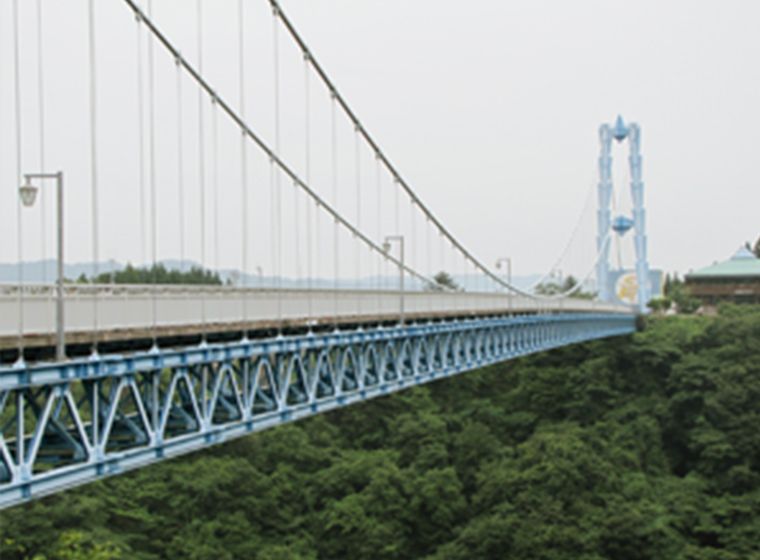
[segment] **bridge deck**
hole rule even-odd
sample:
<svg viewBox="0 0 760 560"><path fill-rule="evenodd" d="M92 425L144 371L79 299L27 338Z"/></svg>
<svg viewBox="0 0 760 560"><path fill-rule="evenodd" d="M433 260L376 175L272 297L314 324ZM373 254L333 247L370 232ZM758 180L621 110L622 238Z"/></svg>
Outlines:
<svg viewBox="0 0 760 560"><path fill-rule="evenodd" d="M331 325L349 325L396 322L400 316L401 292L389 290L316 290L256 288L181 286L159 286L155 289L142 285L68 285L65 290L65 327L68 344L90 344L97 326L97 340L102 343L158 338L166 339L224 333ZM456 293L420 292L403 293L406 320L450 318L460 316L477 316L510 313L565 312L620 312L631 313L629 309L587 300L567 298L549 302L504 294L466 292ZM26 286L22 293L23 299L21 307L18 288L14 286L0 287L0 350L18 346L20 325L26 348L50 347L54 345L55 295L52 286ZM24 313L19 321L19 307Z"/></svg>

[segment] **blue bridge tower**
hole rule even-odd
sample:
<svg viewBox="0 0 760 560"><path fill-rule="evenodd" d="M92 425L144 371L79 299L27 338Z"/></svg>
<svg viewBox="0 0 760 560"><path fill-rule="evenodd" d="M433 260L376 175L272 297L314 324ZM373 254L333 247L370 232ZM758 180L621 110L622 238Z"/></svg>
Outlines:
<svg viewBox="0 0 760 560"><path fill-rule="evenodd" d="M626 124L620 115L613 124L601 124L599 131L600 143L597 228L597 249L599 256L597 267L597 283L599 296L602 301L611 301L615 299L610 284L609 248L612 234L623 235L633 227L636 259L637 305L641 313L646 312L648 302L651 297L650 288L645 212L643 199L642 158L640 153L641 133L639 125L635 123ZM613 185L612 174L612 139L620 143L627 139L629 146L629 161L631 177L632 217L620 215L612 219L611 203Z"/></svg>

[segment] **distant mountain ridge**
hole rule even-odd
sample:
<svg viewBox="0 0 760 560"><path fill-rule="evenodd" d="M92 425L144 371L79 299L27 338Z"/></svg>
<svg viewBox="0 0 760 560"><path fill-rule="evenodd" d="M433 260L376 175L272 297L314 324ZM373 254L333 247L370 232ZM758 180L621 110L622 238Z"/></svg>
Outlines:
<svg viewBox="0 0 760 560"><path fill-rule="evenodd" d="M336 284L332 279L312 278L311 282L306 278L283 277L279 283L274 276L249 274L245 275L238 269L220 269L218 273L223 282L251 287L270 286L280 285L285 288L305 288L309 286L316 288L332 288ZM56 264L52 258L48 260L23 262L23 282L30 284L55 282ZM362 279L358 282L351 280L339 280L338 286L345 288L362 288L371 289L379 286L390 290L398 284L398 274L386 276L370 276ZM91 277L95 269L92 262L65 263L64 274L66 278L73 281L83 275ZM19 265L15 263L0 263L0 284L16 284L19 280ZM452 275L453 280L468 291L476 291L484 286L482 276L470 275ZM513 283L518 289L528 289L542 278L539 274L512 277ZM188 270L192 267L200 267L199 263L192 261L169 260L159 262L168 269ZM122 270L126 264L110 260L98 263L97 270L99 274ZM407 286L419 288L420 283L406 277Z"/></svg>

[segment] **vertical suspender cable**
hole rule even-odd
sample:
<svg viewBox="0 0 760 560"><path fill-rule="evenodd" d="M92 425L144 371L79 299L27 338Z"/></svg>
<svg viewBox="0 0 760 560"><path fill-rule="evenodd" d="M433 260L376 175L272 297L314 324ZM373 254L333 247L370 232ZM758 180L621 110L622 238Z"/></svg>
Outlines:
<svg viewBox="0 0 760 560"><path fill-rule="evenodd" d="M376 208L376 242L382 246L381 200L381 179L381 163L379 155L376 152L375 156ZM381 291L382 287L382 270L384 258L379 253L377 264L377 277L376 281L377 297L377 315L382 314L382 296Z"/></svg>
<svg viewBox="0 0 760 560"><path fill-rule="evenodd" d="M426 258L426 275L430 277L434 277L434 273L432 270L431 247L430 230L430 222L429 218L425 217L425 223L424 227L425 233L425 251L424 251Z"/></svg>
<svg viewBox="0 0 760 560"><path fill-rule="evenodd" d="M302 271L301 236L301 214L299 202L299 192L300 190L298 181L292 181L293 191L293 213L292 218L294 221L293 225L294 235L295 282L295 286L300 290L303 286L301 285L302 275Z"/></svg>
<svg viewBox="0 0 760 560"><path fill-rule="evenodd" d="M466 261L466 256L463 252L459 252L454 245L455 256L458 251L462 258L461 261L462 287L463 285L462 294L459 305L461 313L464 309L466 300L465 292L469 290Z"/></svg>
<svg viewBox="0 0 760 560"><path fill-rule="evenodd" d="M205 147L204 98L203 89L198 87L198 125L199 131L198 160L199 182L199 198L200 216L199 220L200 240L200 262L201 270L205 275L206 265L206 248L205 244L206 232L205 183L206 179L205 160ZM197 0L196 4L197 10L197 51L199 72L203 72L203 51L202 0ZM201 345L205 345L207 335L206 298L205 287L201 286L200 292L201 302L201 322L202 326Z"/></svg>
<svg viewBox="0 0 760 560"><path fill-rule="evenodd" d="M282 239L282 198L279 169L275 168L272 161L274 194L275 246L275 270L277 290L277 312L278 334L282 334L283 321L282 266L282 252L283 248ZM275 136L275 153L279 157L281 153L280 134L280 99L279 34L278 8L273 8L273 59L274 81L274 114Z"/></svg>
<svg viewBox="0 0 760 560"><path fill-rule="evenodd" d="M451 274L453 279L453 271L449 272L446 263L445 247L444 236L439 232L438 239L439 237L439 249L440 257L439 266L441 267L441 271Z"/></svg>
<svg viewBox="0 0 760 560"><path fill-rule="evenodd" d="M249 205L248 194L247 147L247 137L245 130L241 130L240 146L241 168L241 218L242 252L241 256L242 276L242 305L243 327L243 341L247 340L248 330L248 272L248 209ZM246 121L246 77L244 7L244 0L238 0L239 37L239 89L241 118Z"/></svg>
<svg viewBox="0 0 760 560"><path fill-rule="evenodd" d="M142 30L142 23L140 15L136 13L136 38L137 50L136 54L137 60L137 78L136 82L137 88L138 129L139 165L139 210L140 232L139 236L140 240L140 263L143 267L147 263L146 256L146 202L145 153L144 139L145 135L144 124L145 116L144 101Z"/></svg>
<svg viewBox="0 0 760 560"><path fill-rule="evenodd" d="M322 228L321 229L322 214L320 211L320 206L319 202L315 200L314 207L314 246L316 249L317 255L319 255L322 244L321 234ZM323 271L322 266L325 261L326 260L318 256L315 263L315 275L318 279L323 278L322 273ZM324 299L320 298L320 303ZM324 316L324 313L320 314Z"/></svg>
<svg viewBox="0 0 760 560"><path fill-rule="evenodd" d="M220 248L219 233L219 149L218 126L218 110L216 97L212 96L211 101L212 149L212 178L213 200L213 207L214 227L213 232L214 270L215 274L219 274L219 252Z"/></svg>
<svg viewBox="0 0 760 560"><path fill-rule="evenodd" d="M39 168L42 173L46 172L45 125L44 63L43 42L43 33L42 0L37 0L36 10L37 20L37 63L39 134L39 157L40 161ZM47 244L47 197L43 195L40 199L41 209L41 253L43 277L43 283L48 283ZM52 320L51 308L52 298L48 297L46 304L46 327Z"/></svg>
<svg viewBox="0 0 760 560"><path fill-rule="evenodd" d="M487 279L485 275L479 273L475 264L476 263L473 263L474 267L474 273L478 274L480 276L479 281L480 279L480 288L481 292L487 292Z"/></svg>
<svg viewBox="0 0 760 560"><path fill-rule="evenodd" d="M394 213L395 221L395 231L394 233L399 235L401 234L400 223L400 189L398 183L398 178L394 177L393 181L394 193L394 201L395 209Z"/></svg>
<svg viewBox="0 0 760 560"><path fill-rule="evenodd" d="M185 236L185 187L184 164L184 149L183 102L182 79L182 68L178 59L176 62L176 77L177 143L177 174L178 196L178 219L180 251L180 267L183 271L186 267L185 261L186 257Z"/></svg>
<svg viewBox="0 0 760 560"><path fill-rule="evenodd" d="M361 231L361 190L360 141L359 130L357 126L355 129L355 145L356 199L356 228ZM357 241L355 244L356 248L355 252L356 264L356 277L357 289L361 288L360 280L361 272L361 258L360 245ZM357 315L360 316L362 311L361 300L361 294L357 294Z"/></svg>
<svg viewBox="0 0 760 560"><path fill-rule="evenodd" d="M331 91L331 145L332 167L332 191L333 204L336 209L339 208L338 203L338 176L336 114L336 108L335 93ZM334 268L333 273L334 277L333 284L334 324L336 331L338 328L338 318L339 258L338 254L339 250L339 225L336 219L334 225Z"/></svg>
<svg viewBox="0 0 760 560"><path fill-rule="evenodd" d="M416 223L414 211L414 200L410 198L410 243L411 247L410 256L411 266L416 269L419 266L417 262L416 233Z"/></svg>
<svg viewBox="0 0 760 560"><path fill-rule="evenodd" d="M299 192L299 187L298 183L294 181L293 183L294 205L294 219L295 221L293 225L294 233L295 268L296 284L300 289L301 274L302 270L301 239L301 225L299 204L299 200L298 196Z"/></svg>
<svg viewBox="0 0 760 560"><path fill-rule="evenodd" d="M400 198L400 190L397 177L394 177L393 184L395 196L395 230L394 235L402 235L401 230L401 221ZM402 287L399 279L396 284L396 288L399 292Z"/></svg>
<svg viewBox="0 0 760 560"><path fill-rule="evenodd" d="M157 252L157 222L156 164L155 119L155 79L153 37L149 37L148 46L148 101L149 123L149 171L151 239L152 283L152 330L153 346L157 349L158 305L157 299L158 295L157 276L158 271ZM148 0L148 15L152 20L152 0Z"/></svg>
<svg viewBox="0 0 760 560"><path fill-rule="evenodd" d="M299 193L300 189L297 181L292 181L293 191L293 214L292 218L294 221L293 225L294 235L294 249L295 271L295 284L298 289L302 289L301 281L302 271L301 238L301 215L299 201Z"/></svg>
<svg viewBox="0 0 760 560"><path fill-rule="evenodd" d="M321 242L321 226L322 214L320 211L320 206L319 202L315 200L314 207L314 246L316 249L316 254L320 256ZM315 263L315 275L318 279L323 278L322 273L322 265L325 259L321 258L318 256ZM323 298L320 298L319 302L323 302ZM318 313L318 315L324 315L324 311L323 313Z"/></svg>
<svg viewBox="0 0 760 560"><path fill-rule="evenodd" d="M276 258L277 246L276 242L277 232L275 216L275 192L276 188L275 181L275 166L274 161L270 156L269 161L269 181L270 191L269 195L270 215L270 256L271 278L271 288L276 288Z"/></svg>
<svg viewBox="0 0 760 560"><path fill-rule="evenodd" d="M430 222L429 218L426 218L426 244L427 266L427 275L432 277L436 274L433 269L432 258L432 253L431 232L432 226Z"/></svg>
<svg viewBox="0 0 760 560"><path fill-rule="evenodd" d="M450 275L453 281L455 277L455 274L453 270L449 271L447 266L446 251L446 247L445 238L443 234L439 231L438 240L439 238L440 266L442 271Z"/></svg>
<svg viewBox="0 0 760 560"><path fill-rule="evenodd" d="M151 205L151 244L152 278L153 285L151 290L152 322L152 350L158 350L157 325L157 264L157 221L156 180L155 111L154 37L148 33L148 74L149 132L149 182ZM152 397L153 403L157 403L159 398L159 381L158 376L152 376ZM156 406L152 406L151 414L153 426L158 426L158 410ZM148 15L152 20L152 0L148 0Z"/></svg>
<svg viewBox="0 0 760 560"><path fill-rule="evenodd" d="M21 134L22 127L21 118L21 98L19 48L19 25L18 0L13 0L13 21L14 89L15 123L16 163L17 184L22 185L22 157ZM18 286L17 301L18 323L18 365L23 365L24 361L24 296L23 292L24 276L23 247L22 237L23 233L22 222L22 205L20 197L17 197L17 246Z"/></svg>
<svg viewBox="0 0 760 560"><path fill-rule="evenodd" d="M293 191L293 218L294 222L293 226L294 234L294 241L295 277L295 285L300 289L302 289L301 281L302 271L301 238L301 214L299 204L299 193L300 189L297 181L292 181Z"/></svg>
<svg viewBox="0 0 760 560"><path fill-rule="evenodd" d="M99 270L99 229L98 214L99 210L98 187L98 163L97 140L97 79L94 0L89 0L88 7L89 66L90 139L91 208L92 216L92 276L91 283L94 284L97 280ZM98 311L99 296L96 288L93 293L93 354L97 354L99 330Z"/></svg>
<svg viewBox="0 0 760 560"><path fill-rule="evenodd" d="M310 68L308 51L304 55L304 80L305 102L305 180L307 184L311 184L311 124L310 81ZM307 262L307 281L309 332L311 332L311 326L313 318L313 296L312 291L313 287L312 278L313 271L312 266L312 211L307 198L306 203L306 224Z"/></svg>

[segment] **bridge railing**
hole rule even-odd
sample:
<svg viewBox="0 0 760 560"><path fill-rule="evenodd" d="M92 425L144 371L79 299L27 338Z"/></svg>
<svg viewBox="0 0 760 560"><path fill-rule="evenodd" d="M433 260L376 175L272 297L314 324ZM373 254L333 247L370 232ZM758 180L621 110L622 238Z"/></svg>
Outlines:
<svg viewBox="0 0 760 560"><path fill-rule="evenodd" d="M227 324L233 327L266 323L272 325L282 322L306 324L355 319L359 322L373 320L401 320L402 310L405 318L465 314L573 312L596 311L630 313L630 309L589 300L570 298L546 301L500 293L375 290L344 289L248 288L232 286L146 285L109 285L74 284L66 286L64 292L66 333L73 333L97 330L108 331L177 327L185 330L181 332L200 332L207 326L214 325L217 330ZM55 289L48 285L28 285L23 287L23 335L50 335L55 329ZM0 286L0 339L11 340L19 335L19 288L15 286Z"/></svg>

